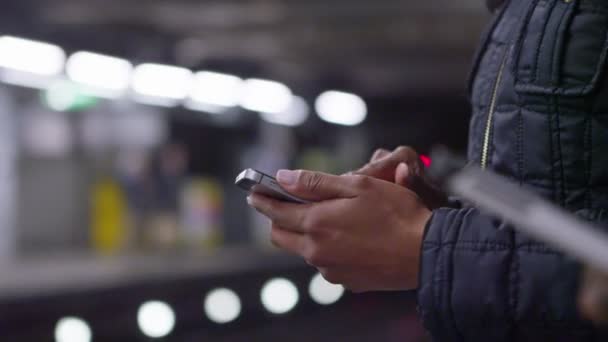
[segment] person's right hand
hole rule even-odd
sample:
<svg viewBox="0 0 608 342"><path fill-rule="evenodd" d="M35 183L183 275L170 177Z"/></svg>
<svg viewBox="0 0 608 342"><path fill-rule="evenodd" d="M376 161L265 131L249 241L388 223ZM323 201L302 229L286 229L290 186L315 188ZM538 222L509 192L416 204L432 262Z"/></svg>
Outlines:
<svg viewBox="0 0 608 342"><path fill-rule="evenodd" d="M415 192L422 200L425 205L431 210L441 207L447 203L447 196L436 186L427 177L424 170L424 166L421 161L417 152L410 147L400 146L391 152L385 149L378 149L373 155L369 163L358 170L350 173L372 177L401 185Z"/></svg>

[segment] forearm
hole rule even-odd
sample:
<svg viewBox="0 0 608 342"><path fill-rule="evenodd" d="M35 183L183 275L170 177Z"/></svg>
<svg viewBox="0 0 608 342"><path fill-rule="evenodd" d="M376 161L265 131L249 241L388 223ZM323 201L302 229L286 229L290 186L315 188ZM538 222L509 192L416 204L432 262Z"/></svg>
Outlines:
<svg viewBox="0 0 608 342"><path fill-rule="evenodd" d="M575 262L541 244L532 241L516 233L502 222L481 214L475 209L452 209L444 208L435 211L427 226L423 243L420 272L419 302L420 312L425 325L438 340L485 340L500 341L515 338L552 338L552 334L566 332L571 340L590 339L595 333L589 324L580 319L575 306L580 268Z"/></svg>

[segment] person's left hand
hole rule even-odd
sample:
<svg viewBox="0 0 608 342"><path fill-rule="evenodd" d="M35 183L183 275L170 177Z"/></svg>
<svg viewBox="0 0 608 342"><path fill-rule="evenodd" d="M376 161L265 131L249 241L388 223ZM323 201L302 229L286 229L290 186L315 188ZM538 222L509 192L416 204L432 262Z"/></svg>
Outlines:
<svg viewBox="0 0 608 342"><path fill-rule="evenodd" d="M316 267L328 281L342 285L355 292L378 290L404 290L417 288L420 253L424 228L431 214L415 193L399 185L365 176L356 175L336 176L315 172L282 170L277 175L277 180L289 192L299 197L315 201L310 204L296 204L279 201L256 194L247 197L249 204L272 220L272 242L279 247L301 256L310 264Z"/></svg>
<svg viewBox="0 0 608 342"><path fill-rule="evenodd" d="M579 291L580 291L578 299L579 307L586 318L590 319L596 323L604 326L608 325L608 274L588 267L585 271Z"/></svg>
<svg viewBox="0 0 608 342"><path fill-rule="evenodd" d="M392 152L384 149L378 149L373 155L370 161L358 170L347 173L350 175L360 175L367 176L391 182L405 187L416 193L428 208L432 210L444 206L448 203L448 196L435 184L434 184L426 174L423 164L419 157L418 153L412 148L407 146L400 146Z"/></svg>

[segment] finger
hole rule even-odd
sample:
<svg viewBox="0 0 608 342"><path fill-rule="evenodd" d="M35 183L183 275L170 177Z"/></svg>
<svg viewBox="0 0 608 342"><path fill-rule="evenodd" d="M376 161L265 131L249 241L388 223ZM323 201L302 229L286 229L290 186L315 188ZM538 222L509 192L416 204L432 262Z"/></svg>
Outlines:
<svg viewBox="0 0 608 342"><path fill-rule="evenodd" d="M386 157L378 160L374 162L369 163L360 169L351 173L353 175L362 175L371 177L383 180L392 182L394 178L394 168L396 164L389 160L386 160Z"/></svg>
<svg viewBox="0 0 608 342"><path fill-rule="evenodd" d="M608 322L608 293L607 289L608 277L600 272L593 270L586 270L583 283L580 290L579 299L579 307L586 316L597 323L604 323Z"/></svg>
<svg viewBox="0 0 608 342"><path fill-rule="evenodd" d="M356 172L356 174L364 175L380 179L391 182L395 182L395 171L400 163L405 163L409 165L410 169L414 169L419 161L417 153L411 148L402 146L396 149L392 152L368 164Z"/></svg>
<svg viewBox="0 0 608 342"><path fill-rule="evenodd" d="M587 287L583 292L579 301L581 309L586 316L592 320L596 322L601 322L606 323L608 320L608 314L607 299L606 294L603 289L595 288L591 287Z"/></svg>
<svg viewBox="0 0 608 342"><path fill-rule="evenodd" d="M284 189L295 196L312 201L320 201L339 198L349 198L356 197L358 193L357 189L353 186L356 176L338 176L317 172L300 170L296 171L286 170L280 170L277 174L277 180Z"/></svg>
<svg viewBox="0 0 608 342"><path fill-rule="evenodd" d="M418 175L410 174L407 180L407 187L418 195L421 199L427 208L434 209L447 205L448 199L444 192L433 184L427 177Z"/></svg>
<svg viewBox="0 0 608 342"><path fill-rule="evenodd" d="M399 161L399 164L403 163L407 164L408 170L408 178L410 179L414 177L422 176L422 163L417 152L413 148L401 146L396 149L393 153L395 159ZM397 164L396 168L399 166Z"/></svg>
<svg viewBox="0 0 608 342"><path fill-rule="evenodd" d="M395 172L395 183L404 187L409 188L410 186L410 177L411 175L409 166L405 163L400 163L397 168Z"/></svg>
<svg viewBox="0 0 608 342"><path fill-rule="evenodd" d="M394 182L394 173L395 167L399 164L399 160L393 155L389 153L378 158L372 161L353 173L354 174L362 175L380 179L387 181Z"/></svg>
<svg viewBox="0 0 608 342"><path fill-rule="evenodd" d="M390 154L391 152L385 149L381 148L375 151L370 160L372 162L376 161Z"/></svg>
<svg viewBox="0 0 608 342"><path fill-rule="evenodd" d="M306 232L303 226L304 219L310 206L309 205L297 204L277 200L258 194L253 194L247 197L248 204L267 217L275 224L296 233L306 233Z"/></svg>
<svg viewBox="0 0 608 342"><path fill-rule="evenodd" d="M370 159L369 163L365 165L357 171L350 171L343 174L341 175L352 175L359 174L364 175L366 174L359 171L366 167L370 164L388 156L391 152L385 149L381 148L378 148L374 153ZM374 175L369 175L372 176Z"/></svg>
<svg viewBox="0 0 608 342"><path fill-rule="evenodd" d="M340 267L317 267L320 273L326 281L332 284L336 285L340 285L346 289L350 290L352 292L358 293L365 292L366 286L362 283L366 282L360 277L360 270L351 269Z"/></svg>
<svg viewBox="0 0 608 342"><path fill-rule="evenodd" d="M285 229L273 223L271 233L271 241L275 246L288 252L302 256L306 250L305 246L307 241L305 236L301 234L295 233Z"/></svg>

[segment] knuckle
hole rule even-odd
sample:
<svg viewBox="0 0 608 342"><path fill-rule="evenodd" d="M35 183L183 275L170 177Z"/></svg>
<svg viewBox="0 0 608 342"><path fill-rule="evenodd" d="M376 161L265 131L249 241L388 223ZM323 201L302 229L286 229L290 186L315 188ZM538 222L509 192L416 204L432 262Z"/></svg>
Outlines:
<svg viewBox="0 0 608 342"><path fill-rule="evenodd" d="M306 188L312 192L314 192L318 190L322 187L323 181L323 176L317 173L305 173L304 176L303 183Z"/></svg>
<svg viewBox="0 0 608 342"><path fill-rule="evenodd" d="M385 154L390 153L389 151L383 148L379 148L375 150L372 156L377 158L378 157Z"/></svg>
<svg viewBox="0 0 608 342"><path fill-rule="evenodd" d="M330 283L335 285L339 285L342 283L341 282L337 274L334 272L328 269L324 269L320 271L320 272L324 279Z"/></svg>
<svg viewBox="0 0 608 342"><path fill-rule="evenodd" d="M278 231L276 229L272 229L270 239L271 239L271 243L276 247L281 247L281 242Z"/></svg>
<svg viewBox="0 0 608 342"><path fill-rule="evenodd" d="M324 223L323 217L314 213L311 213L303 217L301 224L301 226L305 231L313 233L321 231Z"/></svg>
<svg viewBox="0 0 608 342"><path fill-rule="evenodd" d="M369 176L374 175L378 170L382 169L383 165L379 165L383 162L378 161L374 161L367 164L358 171L354 173L352 173L348 176L354 176L358 175Z"/></svg>
<svg viewBox="0 0 608 342"><path fill-rule="evenodd" d="M347 285L349 284L343 286L350 291L355 294L361 294L367 291L366 290L366 289L360 286L354 285Z"/></svg>
<svg viewBox="0 0 608 342"><path fill-rule="evenodd" d="M354 187L360 190L364 190L369 188L371 184L371 182L370 177L369 177L362 175L355 175L357 176L353 176L353 180L352 182L353 187Z"/></svg>
<svg viewBox="0 0 608 342"><path fill-rule="evenodd" d="M393 152L395 156L405 159L417 158L417 153L412 147L408 146L400 146L396 148L394 152Z"/></svg>
<svg viewBox="0 0 608 342"><path fill-rule="evenodd" d="M326 263L326 259L324 253L321 248L320 249L318 245L315 244L311 244L313 245L308 249L307 254L305 258L308 263L312 265L319 266L324 266Z"/></svg>
<svg viewBox="0 0 608 342"><path fill-rule="evenodd" d="M319 227L318 228L317 220L314 216L310 215L306 215L303 219L300 225L304 231L311 233L318 231Z"/></svg>

